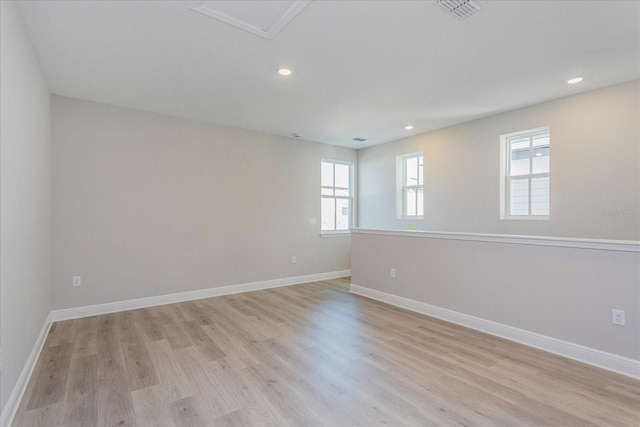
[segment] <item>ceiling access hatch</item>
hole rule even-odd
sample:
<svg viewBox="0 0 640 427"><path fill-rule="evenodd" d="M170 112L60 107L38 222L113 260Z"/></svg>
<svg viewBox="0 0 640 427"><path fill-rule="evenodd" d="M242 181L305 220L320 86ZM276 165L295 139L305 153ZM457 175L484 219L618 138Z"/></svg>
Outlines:
<svg viewBox="0 0 640 427"><path fill-rule="evenodd" d="M281 31L309 4L312 0L279 0L269 1L251 0L237 1L203 0L196 6L189 9L269 40L273 39Z"/></svg>

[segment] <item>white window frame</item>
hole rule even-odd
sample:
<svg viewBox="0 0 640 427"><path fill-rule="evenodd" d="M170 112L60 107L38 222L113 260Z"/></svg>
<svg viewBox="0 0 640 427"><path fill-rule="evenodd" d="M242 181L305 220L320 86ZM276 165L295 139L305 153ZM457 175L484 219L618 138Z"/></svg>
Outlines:
<svg viewBox="0 0 640 427"><path fill-rule="evenodd" d="M396 202L396 215L398 219L423 219L425 207L424 205L425 195L424 188L425 174L426 170L424 166L424 157L423 152L416 152L407 154L396 156L396 169L397 173L396 185L397 189ZM413 158L420 158L421 156L423 160L423 185L406 185L407 169L406 171L407 160ZM407 215L407 198L406 194L409 189L416 189L416 207L417 205L417 199L418 189L422 189L423 199L423 215Z"/></svg>
<svg viewBox="0 0 640 427"><path fill-rule="evenodd" d="M549 138L549 153L551 153L550 147L551 143L551 135L549 126L546 126L538 128L515 132L500 136L500 158L501 166L500 181L500 220L548 220L550 216L551 208L549 199L549 214L543 215L537 215L531 214L531 199L532 195L531 188L532 179L547 177L550 184L550 173L533 173L533 145L531 139L535 136L541 133L546 133ZM511 215L510 210L510 187L512 179L510 175L511 161L511 140L524 137L529 136L530 140L529 148L530 152L530 157L529 174L518 176L518 180L527 179L529 188L528 195L528 215Z"/></svg>
<svg viewBox="0 0 640 427"><path fill-rule="evenodd" d="M354 223L354 214L355 210L354 203L354 167L352 162L329 159L321 159L320 164L325 163L333 163L334 165L333 171L334 175L333 180L333 186L322 186L322 181L320 191L321 201L325 198L332 199L337 199L348 200L349 204L348 222L349 228L345 230L322 230L322 225L321 226L320 236L339 236L350 235L350 228L352 228ZM335 164L347 165L349 168L349 181L348 196L336 196L335 193L336 188L341 189L345 189L342 187L335 187ZM333 195L322 195L322 189L332 189ZM320 223L322 224L322 204L321 202ZM320 174L320 179L322 180L322 171ZM337 217L333 223L337 224Z"/></svg>

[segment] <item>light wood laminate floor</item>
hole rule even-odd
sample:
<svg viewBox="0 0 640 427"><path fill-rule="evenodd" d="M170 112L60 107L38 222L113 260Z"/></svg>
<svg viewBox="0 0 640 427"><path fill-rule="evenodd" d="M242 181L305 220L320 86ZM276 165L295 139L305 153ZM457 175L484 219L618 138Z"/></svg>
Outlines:
<svg viewBox="0 0 640 427"><path fill-rule="evenodd" d="M15 420L15 426L226 426L261 425L281 426L472 425L495 426L508 425L545 426L640 425L640 382L488 335L350 294L347 279L333 280L149 308L55 323L52 327Z"/></svg>

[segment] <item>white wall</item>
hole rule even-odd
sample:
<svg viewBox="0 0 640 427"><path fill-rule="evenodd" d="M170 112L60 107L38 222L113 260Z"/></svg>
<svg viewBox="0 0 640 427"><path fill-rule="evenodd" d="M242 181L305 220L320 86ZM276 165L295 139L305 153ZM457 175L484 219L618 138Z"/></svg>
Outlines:
<svg viewBox="0 0 640 427"><path fill-rule="evenodd" d="M52 169L53 307L60 309L237 284L350 269L350 237L320 238L319 225L309 226L309 218L320 218L320 160L326 158L356 162L355 150L219 126L63 97L54 96L52 102ZM82 286L73 288L70 283L74 275L82 275ZM297 256L297 264L290 263L293 255Z"/></svg>
<svg viewBox="0 0 640 427"><path fill-rule="evenodd" d="M640 81L633 81L516 110L390 143L359 150L359 226L366 228L407 229L409 223L416 229L428 230L640 240ZM551 214L549 221L500 220L499 174L500 170L500 135L550 125L551 139ZM396 156L423 150L425 162L425 214L422 220L396 220Z"/></svg>
<svg viewBox="0 0 640 427"><path fill-rule="evenodd" d="M3 363L0 383L1 405L4 408L51 308L50 275L51 256L50 233L50 95L40 70L38 62L24 28L22 20L13 2L1 1L0 6L1 23L0 28L0 257L0 342L2 349Z"/></svg>

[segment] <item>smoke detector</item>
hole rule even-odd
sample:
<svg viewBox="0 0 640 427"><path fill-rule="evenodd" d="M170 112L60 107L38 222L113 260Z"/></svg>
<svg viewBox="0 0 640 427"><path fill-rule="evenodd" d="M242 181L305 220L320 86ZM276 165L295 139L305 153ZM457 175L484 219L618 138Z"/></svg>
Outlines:
<svg viewBox="0 0 640 427"><path fill-rule="evenodd" d="M480 10L480 5L478 1L472 0L434 0L434 3L450 14L456 17L461 20L465 19L471 16Z"/></svg>

